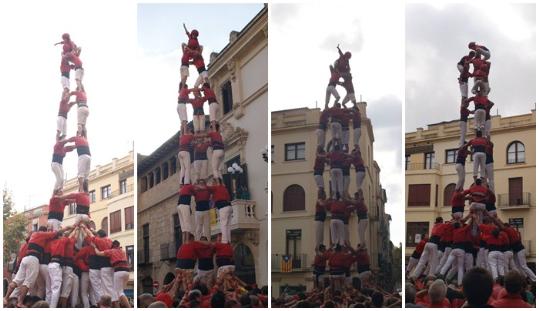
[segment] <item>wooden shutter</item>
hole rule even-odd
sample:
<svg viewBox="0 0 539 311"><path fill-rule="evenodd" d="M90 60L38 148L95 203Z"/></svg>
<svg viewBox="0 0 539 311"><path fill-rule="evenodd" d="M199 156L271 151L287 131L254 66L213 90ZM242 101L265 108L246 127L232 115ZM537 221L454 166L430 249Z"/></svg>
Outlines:
<svg viewBox="0 0 539 311"><path fill-rule="evenodd" d="M416 184L414 185L409 185L408 200L408 206L430 206L430 190L431 184Z"/></svg>
<svg viewBox="0 0 539 311"><path fill-rule="evenodd" d="M523 184L522 186L523 181L522 177L519 177L515 178L509 178L509 205L511 206L522 205L523 203Z"/></svg>

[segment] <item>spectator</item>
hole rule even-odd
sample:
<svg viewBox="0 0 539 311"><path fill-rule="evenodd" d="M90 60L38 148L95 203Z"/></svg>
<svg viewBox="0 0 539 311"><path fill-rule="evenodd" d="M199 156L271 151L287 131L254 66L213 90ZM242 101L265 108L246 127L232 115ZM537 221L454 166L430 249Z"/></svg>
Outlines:
<svg viewBox="0 0 539 311"><path fill-rule="evenodd" d="M416 289L412 283L408 282L407 282L405 286L405 308L420 308L424 307L420 305L415 303L416 293Z"/></svg>
<svg viewBox="0 0 539 311"><path fill-rule="evenodd" d="M35 308L49 308L49 304L45 301L41 300L36 302L30 307Z"/></svg>
<svg viewBox="0 0 539 311"><path fill-rule="evenodd" d="M382 293L378 292L374 292L371 297L372 302L373 306L378 308L382 308L384 303L384 297Z"/></svg>
<svg viewBox="0 0 539 311"><path fill-rule="evenodd" d="M152 303L147 307L150 308L167 308L167 305L164 303L160 301L156 301Z"/></svg>
<svg viewBox="0 0 539 311"><path fill-rule="evenodd" d="M525 280L523 276L515 270L513 270L508 272L505 276L504 281L504 290L500 291L498 298L493 304L494 307L507 308L530 308L533 307L522 299L522 294L525 288Z"/></svg>
<svg viewBox="0 0 539 311"><path fill-rule="evenodd" d="M99 308L111 308L112 306L112 298L108 295L102 295L98 303Z"/></svg>
<svg viewBox="0 0 539 311"><path fill-rule="evenodd" d="M440 279L433 281L430 286L428 291L428 295L430 300L428 307L433 308L446 308L450 307L449 301L446 297L447 291L447 287L444 281Z"/></svg>
<svg viewBox="0 0 539 311"><path fill-rule="evenodd" d="M224 293L223 293L219 291L214 294L211 299L211 307L214 308L224 308L225 306L225 301L226 301Z"/></svg>
<svg viewBox="0 0 539 311"><path fill-rule="evenodd" d="M474 308L478 308L493 307L490 305L488 305L488 300L491 295L493 286L493 280L491 275L488 271L484 269L479 267L475 267L470 270L464 275L463 282L463 289L467 302L466 307Z"/></svg>
<svg viewBox="0 0 539 311"><path fill-rule="evenodd" d="M146 308L155 301L155 299L152 295L148 293L145 293L140 295L138 300L139 300L138 306L142 308Z"/></svg>

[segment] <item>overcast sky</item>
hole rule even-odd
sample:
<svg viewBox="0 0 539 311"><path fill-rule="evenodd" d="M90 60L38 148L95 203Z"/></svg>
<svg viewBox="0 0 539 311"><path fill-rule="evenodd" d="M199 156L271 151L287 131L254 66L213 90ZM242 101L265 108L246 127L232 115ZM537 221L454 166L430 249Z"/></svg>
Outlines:
<svg viewBox="0 0 539 311"><path fill-rule="evenodd" d="M397 4L387 5L372 1L366 4L359 2L350 2L335 6L335 3L273 4L270 9L270 66L269 77L271 86L269 92L272 111L302 107L315 108L317 102L319 107L324 107L325 91L329 77L328 67L338 56L336 47L339 43L344 51L352 51L352 57L350 61L357 100L361 97L368 103L367 114L372 121L375 139L374 148L374 157L381 168L381 184L387 190L388 202L385 210L392 215L391 232L391 240L397 244L403 241L402 236L404 224L404 207L402 203L401 137L404 52L403 7ZM341 87L337 88L343 97L345 92Z"/></svg>
<svg viewBox="0 0 539 311"><path fill-rule="evenodd" d="M2 147L0 159L0 182L2 187L7 186L13 193L17 210L48 203L55 181L51 168L52 151L55 140L57 113L62 90L59 71L61 47L52 45L61 40L61 34L68 31L76 44L83 47L81 57L85 69L84 84L87 92L90 114L87 122L88 134L92 156L92 169L98 164L106 164L116 157L124 157L132 148L132 109L140 104L134 101L135 95L131 75L133 65L136 29L136 6L123 1L98 2L94 1L77 1L75 7L73 1L0 1L0 25L3 47L0 51L0 128ZM65 156L64 165L68 178L75 177L77 172L77 156L75 151ZM68 135L76 135L76 105L68 115ZM74 89L74 72L72 72L72 88Z"/></svg>
<svg viewBox="0 0 539 311"><path fill-rule="evenodd" d="M137 19L137 60L136 67L138 107L136 114L136 122L139 126L135 128L137 152L147 155L152 152L179 130L180 123L176 109L180 74L181 43L188 41L181 23L185 23L189 30L195 29L199 31L199 42L204 47L203 54L207 66L211 52L219 52L228 44L230 31L241 31L263 7L261 3L253 4L138 4ZM198 74L194 66L190 66L190 76L187 81L190 88L193 84ZM192 108L188 104L188 115L192 116ZM204 105L205 112L209 115L209 107Z"/></svg>
<svg viewBox="0 0 539 311"><path fill-rule="evenodd" d="M417 127L425 127L429 124L458 119L459 115L460 94L457 81L458 73L456 63L469 51L467 46L470 41L474 41L489 48L491 52L491 67L489 79L491 90L489 97L495 104L493 112L505 116L528 113L533 109L536 101L536 70L536 11L535 4L506 4L480 2L476 5L459 3L446 5L408 4L406 10L406 132L415 131Z"/></svg>

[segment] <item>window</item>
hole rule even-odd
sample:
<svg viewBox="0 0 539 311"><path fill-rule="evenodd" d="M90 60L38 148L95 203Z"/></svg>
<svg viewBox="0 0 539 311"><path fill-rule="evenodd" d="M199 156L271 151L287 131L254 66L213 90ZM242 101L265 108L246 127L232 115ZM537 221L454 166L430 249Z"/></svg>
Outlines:
<svg viewBox="0 0 539 311"><path fill-rule="evenodd" d="M405 155L405 170L408 170L409 169L410 161L410 155Z"/></svg>
<svg viewBox="0 0 539 311"><path fill-rule="evenodd" d="M155 185L159 184L161 181L161 173L160 168L156 168L154 171L155 175Z"/></svg>
<svg viewBox="0 0 539 311"><path fill-rule="evenodd" d="M149 224L144 224L142 228L143 234L143 252L144 258L143 262L145 263L149 263L150 261L150 247L149 240L150 236L149 229Z"/></svg>
<svg viewBox="0 0 539 311"><path fill-rule="evenodd" d="M301 241L302 230L300 229L294 229L290 230L286 230L286 255L291 255L293 259L294 258L297 258L299 254L298 254L300 249L299 245Z"/></svg>
<svg viewBox="0 0 539 311"><path fill-rule="evenodd" d="M515 141L511 143L510 143L507 149L507 164L524 163L525 161L525 149L524 144L519 141Z"/></svg>
<svg viewBox="0 0 539 311"><path fill-rule="evenodd" d="M434 152L424 153L424 169L431 169L433 168L434 156Z"/></svg>
<svg viewBox="0 0 539 311"><path fill-rule="evenodd" d="M35 223L31 226L33 226L32 229L33 227L33 231L38 231L38 225L39 224Z"/></svg>
<svg viewBox="0 0 539 311"><path fill-rule="evenodd" d="M95 203L96 201L96 197L95 190L93 190L89 192L90 202L91 203Z"/></svg>
<svg viewBox="0 0 539 311"><path fill-rule="evenodd" d="M122 179L121 181L120 179L120 194L123 194L127 192L127 183L126 179Z"/></svg>
<svg viewBox="0 0 539 311"><path fill-rule="evenodd" d="M108 217L106 217L102 219L101 225L101 229L105 231L107 234L107 235L109 234L108 225Z"/></svg>
<svg viewBox="0 0 539 311"><path fill-rule="evenodd" d="M421 239L422 235L428 232L429 228L429 222L407 222L406 225L406 247L414 247L418 244Z"/></svg>
<svg viewBox="0 0 539 311"><path fill-rule="evenodd" d="M163 180L166 180L168 178L169 174L169 167L168 162L166 162L162 164Z"/></svg>
<svg viewBox="0 0 539 311"><path fill-rule="evenodd" d="M408 206L430 206L430 190L431 184L410 184L408 191Z"/></svg>
<svg viewBox="0 0 539 311"><path fill-rule="evenodd" d="M101 187L101 197L103 200L108 198L111 197L112 192L111 189L111 185L106 185L108 186Z"/></svg>
<svg viewBox="0 0 539 311"><path fill-rule="evenodd" d="M509 196L509 206L516 206L523 205L523 178L521 177L517 177L515 178L509 178L508 180Z"/></svg>
<svg viewBox="0 0 539 311"><path fill-rule="evenodd" d="M152 171L150 174L149 172L148 178L148 182L149 184L148 189L149 189L153 188L154 184L154 175Z"/></svg>
<svg viewBox="0 0 539 311"><path fill-rule="evenodd" d="M125 208L124 213L125 211L125 230L129 230L134 228L134 217L133 208L132 206L130 207Z"/></svg>
<svg viewBox="0 0 539 311"><path fill-rule="evenodd" d="M133 271L134 263L134 246L132 245L130 245L125 247L126 254L128 263L130 267L130 270Z"/></svg>
<svg viewBox="0 0 539 311"><path fill-rule="evenodd" d="M170 164L170 175L172 175L176 173L177 169L177 161L176 157L173 157L169 160Z"/></svg>
<svg viewBox="0 0 539 311"><path fill-rule="evenodd" d="M305 143L294 143L290 144L285 144L285 159L286 161L297 160L304 160L305 158Z"/></svg>
<svg viewBox="0 0 539 311"><path fill-rule="evenodd" d="M145 192L148 188L147 177L145 176L140 179L141 188L141 192Z"/></svg>
<svg viewBox="0 0 539 311"><path fill-rule="evenodd" d="M450 184L448 184L444 189L444 194L443 198L444 202L444 206L451 206L451 199L456 186L455 182Z"/></svg>
<svg viewBox="0 0 539 311"><path fill-rule="evenodd" d="M76 213L76 205L77 207L76 203L70 203L69 206L69 215L77 214Z"/></svg>
<svg viewBox="0 0 539 311"><path fill-rule="evenodd" d="M456 163L458 149L450 149L445 151L445 163Z"/></svg>
<svg viewBox="0 0 539 311"><path fill-rule="evenodd" d="M305 210L305 190L299 185L295 184L290 186L285 190L283 198L283 212L292 211L298 211Z"/></svg>
<svg viewBox="0 0 539 311"><path fill-rule="evenodd" d="M233 110L233 101L232 86L230 81L226 81L221 87L222 103L223 110L223 114L226 114Z"/></svg>
<svg viewBox="0 0 539 311"><path fill-rule="evenodd" d="M180 247L182 243L181 234L181 228L178 214L174 212L173 217L174 234L175 248L176 250Z"/></svg>
<svg viewBox="0 0 539 311"><path fill-rule="evenodd" d="M120 210L110 214L110 234L111 234L122 231L121 230L121 212Z"/></svg>

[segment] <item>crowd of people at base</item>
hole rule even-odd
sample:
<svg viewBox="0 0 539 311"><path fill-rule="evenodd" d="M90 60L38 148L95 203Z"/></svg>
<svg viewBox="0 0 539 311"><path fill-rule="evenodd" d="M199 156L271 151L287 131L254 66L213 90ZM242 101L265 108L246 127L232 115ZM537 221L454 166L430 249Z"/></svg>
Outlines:
<svg viewBox="0 0 539 311"><path fill-rule="evenodd" d="M107 297L112 307L131 307L124 291L129 278L129 266L126 254L118 241L112 241L103 230L95 231L89 227L94 226L90 216L90 199L88 191L88 179L91 163L91 155L87 135L86 121L89 114L85 89L82 82L84 71L80 57L81 49L71 39L69 34L64 33L61 41L54 45L62 44L61 61L60 65L62 93L57 120L56 141L54 146L51 167L56 180L53 189L53 193L49 203L47 226L42 226L36 231L31 233L19 249L11 281L4 298L4 306L20 307L37 304L41 306L60 307L85 307L96 306L103 297ZM78 192L63 195L64 179L63 160L67 153L77 149L78 157ZM67 120L69 109L77 104L77 135L67 139ZM71 226L63 226L64 208L71 204L75 205L75 224ZM70 71L75 70L76 91L70 91ZM72 96L76 96L74 102L69 102Z"/></svg>
<svg viewBox="0 0 539 311"><path fill-rule="evenodd" d="M365 175L365 168L361 154L360 146L361 130L361 116L355 96L349 61L351 57L350 51L343 53L338 45L339 58L330 67L331 76L326 91L325 108L320 115L319 126L316 131L317 141L316 159L314 165L314 179L318 188L315 218L315 259L313 265L313 270L315 286L322 284L319 280L327 276L325 270L328 266L332 289L340 289L346 280L351 277L352 266L357 262L357 273L363 278L370 276L369 259L366 240L366 232L368 225L368 210L364 200L362 186ZM351 248L349 222L352 217L353 213L357 214L358 227L357 232L359 243L355 249ZM328 211L331 213L330 220L330 243L325 245L324 230ZM350 196L350 180L352 165L355 170L356 191ZM327 195L324 177L327 164L330 168L329 195ZM347 92L341 104L337 85L343 86ZM331 139L326 146L326 132L329 127ZM329 107L332 94L335 100L333 106ZM353 106L349 108L345 105L350 101ZM348 148L352 141L353 149ZM351 138L350 133L351 126L353 133Z"/></svg>
<svg viewBox="0 0 539 311"><path fill-rule="evenodd" d="M255 285L253 286L247 285L238 278L232 275L218 275L214 283L210 285L199 279L192 280L184 274L179 273L173 280L163 286L155 295L148 293L144 293L138 296L138 301L137 306L141 308L268 308L268 302L267 296L268 292L267 286L259 288Z"/></svg>
<svg viewBox="0 0 539 311"><path fill-rule="evenodd" d="M504 276L499 276L495 280L489 270L479 267L474 267L465 273L461 287L454 281L449 281L432 276L428 276L411 282L407 282L405 286L405 308L458 308L462 307L479 308L495 307L496 308L533 308L536 304L535 300L536 296L535 283L527 283L524 277L518 272L514 270L510 271Z"/></svg>
<svg viewBox="0 0 539 311"><path fill-rule="evenodd" d="M373 287L363 287L359 281L356 285L347 287L337 291L333 291L328 287L324 289L320 288L316 288L310 292L295 294L288 294L284 292L277 298L273 298L271 304L272 308L401 308L402 302L401 296L397 293L389 293L379 288Z"/></svg>

